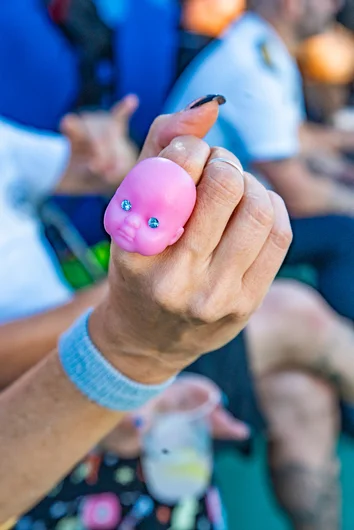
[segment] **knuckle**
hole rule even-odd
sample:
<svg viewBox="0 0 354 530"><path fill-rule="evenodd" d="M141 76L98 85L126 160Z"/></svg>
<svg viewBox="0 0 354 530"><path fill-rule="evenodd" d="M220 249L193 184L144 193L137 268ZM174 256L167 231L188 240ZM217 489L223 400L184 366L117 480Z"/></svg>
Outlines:
<svg viewBox="0 0 354 530"><path fill-rule="evenodd" d="M155 119L152 124L152 129L158 129L163 125L165 124L167 116L162 114L156 118Z"/></svg>
<svg viewBox="0 0 354 530"><path fill-rule="evenodd" d="M156 305L160 307L164 312L178 315L185 314L188 312L189 303L191 298L191 287L192 283L188 274L181 275L181 269L177 267L177 270L170 269L165 271L160 268L159 272L159 276L152 281L151 295Z"/></svg>
<svg viewBox="0 0 354 530"><path fill-rule="evenodd" d="M236 205L242 197L244 190L244 185L242 176L233 168L221 162L217 162L209 166L207 172L207 177L203 182L203 186L207 194L214 200L224 205L234 204Z"/></svg>
<svg viewBox="0 0 354 530"><path fill-rule="evenodd" d="M247 323L250 317L255 311L257 307L257 304L252 294L250 292L249 295L245 297L243 297L241 302L239 301L235 301L235 305L233 310L233 314L239 322Z"/></svg>
<svg viewBox="0 0 354 530"><path fill-rule="evenodd" d="M182 301L178 295L171 290L171 286L165 281L160 281L154 284L152 291L152 297L156 305L165 311L173 313L178 312L179 308L182 304Z"/></svg>
<svg viewBox="0 0 354 530"><path fill-rule="evenodd" d="M197 303L190 308L190 316L192 320L196 323L200 325L211 325L218 321L219 319L216 313L214 308L207 304Z"/></svg>
<svg viewBox="0 0 354 530"><path fill-rule="evenodd" d="M153 138L157 137L164 128L166 126L166 122L168 118L168 115L159 115L153 122L149 130L149 138Z"/></svg>
<svg viewBox="0 0 354 530"><path fill-rule="evenodd" d="M271 233L271 237L273 241L273 244L281 250L287 250L292 242L293 236L290 226L288 229L280 229L276 227L273 227L273 229Z"/></svg>
<svg viewBox="0 0 354 530"><path fill-rule="evenodd" d="M234 290L235 295L233 301L233 308L232 313L241 321L247 321L250 317L256 310L258 308L260 295L259 296L260 288L260 283L258 278L252 278L252 279L248 276L246 281L245 277L240 278L236 291Z"/></svg>
<svg viewBox="0 0 354 530"><path fill-rule="evenodd" d="M271 236L275 245L282 250L287 250L292 242L293 237L292 230L286 206L284 200L276 193L270 190L268 193L273 205L274 209L274 217L275 221L271 232Z"/></svg>
<svg viewBox="0 0 354 530"><path fill-rule="evenodd" d="M261 227L268 229L273 226L274 220L274 211L271 203L267 195L266 189L263 193L256 193L258 194L249 193L245 195L244 202L245 208L249 216L255 223Z"/></svg>
<svg viewBox="0 0 354 530"><path fill-rule="evenodd" d="M195 173L196 167L201 166L199 173L202 173L202 164L199 162L202 160L204 166L204 161L207 157L210 149L207 143L200 139L190 136L179 136L181 137L174 138L166 149L162 152L160 156L165 156L176 160L187 172L191 174Z"/></svg>
<svg viewBox="0 0 354 530"><path fill-rule="evenodd" d="M221 316L218 311L213 300L213 293L207 292L202 292L193 300L190 306L189 313L192 320L196 323L201 324L205 324L209 325L214 323L218 321Z"/></svg>
<svg viewBox="0 0 354 530"><path fill-rule="evenodd" d="M229 282L221 282L209 284L208 290L203 290L193 301L191 308L191 316L200 323L210 325L219 322L229 315L231 315L234 302L234 291L229 288Z"/></svg>

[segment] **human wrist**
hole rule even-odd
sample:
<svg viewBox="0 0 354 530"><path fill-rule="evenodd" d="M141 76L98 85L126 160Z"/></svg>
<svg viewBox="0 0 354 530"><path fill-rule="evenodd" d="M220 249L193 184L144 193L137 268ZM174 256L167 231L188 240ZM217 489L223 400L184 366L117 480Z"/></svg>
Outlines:
<svg viewBox="0 0 354 530"><path fill-rule="evenodd" d="M58 347L59 357L62 367L68 378L75 387L92 402L106 409L123 412L139 409L152 399L156 398L168 388L175 380L175 376L156 383L137 380L133 372L125 374L106 357L102 353L92 341L89 329L89 320L92 310L88 310L59 338Z"/></svg>
<svg viewBox="0 0 354 530"><path fill-rule="evenodd" d="M124 323L119 321L119 317L116 314L112 320L111 310L105 301L95 308L91 314L89 319L88 326L89 333L91 340L104 357L118 370L125 376L139 383L147 385L158 385L163 383L176 375L182 368L177 367L161 360L157 352L147 348L143 348L135 349L129 341L129 336L125 333L120 333L119 328L124 328Z"/></svg>

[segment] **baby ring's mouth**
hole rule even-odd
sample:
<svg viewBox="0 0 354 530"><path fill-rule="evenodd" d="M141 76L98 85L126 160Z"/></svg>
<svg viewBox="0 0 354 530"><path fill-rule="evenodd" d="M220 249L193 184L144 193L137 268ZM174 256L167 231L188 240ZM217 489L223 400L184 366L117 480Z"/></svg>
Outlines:
<svg viewBox="0 0 354 530"><path fill-rule="evenodd" d="M125 230L121 229L119 229L117 233L117 234L125 239L129 242L133 242L134 240L134 235Z"/></svg>

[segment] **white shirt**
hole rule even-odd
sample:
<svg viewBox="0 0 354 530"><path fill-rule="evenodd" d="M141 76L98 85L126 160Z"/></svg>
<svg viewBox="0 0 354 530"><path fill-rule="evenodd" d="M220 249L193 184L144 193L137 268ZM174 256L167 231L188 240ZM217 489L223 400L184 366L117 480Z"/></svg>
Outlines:
<svg viewBox="0 0 354 530"><path fill-rule="evenodd" d="M221 146L230 150L238 157L247 169L253 161L265 161L292 157L299 152L299 128L304 116L304 109L301 80L297 67L283 43L270 25L256 14L247 13L232 25L219 42L214 42L201 52L179 79L167 103L167 113L185 108L191 101L206 94L222 94L227 98L227 104L221 107L218 121L206 138L210 145Z"/></svg>
<svg viewBox="0 0 354 530"><path fill-rule="evenodd" d="M53 134L40 134L31 130L18 127L0 118L0 323L27 316L46 310L67 302L72 296L71 291L61 275L60 270L50 246L44 238L39 221L35 214L35 206L38 200L53 190L67 164L70 147L64 138Z"/></svg>

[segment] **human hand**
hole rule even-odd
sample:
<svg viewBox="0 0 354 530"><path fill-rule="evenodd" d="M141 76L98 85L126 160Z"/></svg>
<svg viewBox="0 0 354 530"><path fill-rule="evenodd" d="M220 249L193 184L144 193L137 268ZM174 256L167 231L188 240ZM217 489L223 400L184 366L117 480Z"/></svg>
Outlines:
<svg viewBox="0 0 354 530"><path fill-rule="evenodd" d="M140 158L161 156L176 162L188 172L197 185L197 204L181 239L160 255L149 258L127 253L112 244L109 279L110 289L108 297L91 315L89 326L91 337L101 351L121 372L138 381L148 384L160 383L180 371L202 354L219 348L238 334L261 303L285 256L291 241L291 231L287 211L281 198L274 193L268 191L249 173L243 176L236 158L223 148L211 148L201 139L215 122L218 114L218 105L216 101L169 116L163 116L154 121ZM220 157L231 162L226 163Z"/></svg>
<svg viewBox="0 0 354 530"><path fill-rule="evenodd" d="M120 183L136 162L138 157L138 150L129 136L129 120L136 110L139 103L136 96L129 95L116 104L110 112L99 111L93 112L86 112L79 115L71 114L64 117L61 123L61 131L69 139L71 146L71 159L66 174L61 182L60 189L71 192L82 191L107 191L114 190Z"/></svg>

